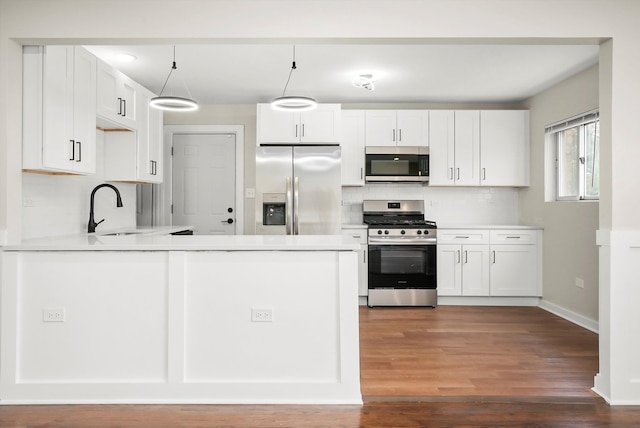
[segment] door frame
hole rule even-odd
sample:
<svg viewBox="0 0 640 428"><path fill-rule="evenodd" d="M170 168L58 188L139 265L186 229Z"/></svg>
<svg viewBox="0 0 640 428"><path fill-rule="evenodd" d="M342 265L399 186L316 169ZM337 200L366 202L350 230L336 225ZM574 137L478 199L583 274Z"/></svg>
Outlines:
<svg viewBox="0 0 640 428"><path fill-rule="evenodd" d="M159 225L172 225L172 214L170 208L172 200L173 159L171 153L173 142L173 136L177 134L235 134L235 186L236 190L235 198L236 222L235 235L244 235L244 147L245 143L244 134L244 125L165 125L163 132L164 170L164 180L160 186L159 197L155 200L154 209Z"/></svg>

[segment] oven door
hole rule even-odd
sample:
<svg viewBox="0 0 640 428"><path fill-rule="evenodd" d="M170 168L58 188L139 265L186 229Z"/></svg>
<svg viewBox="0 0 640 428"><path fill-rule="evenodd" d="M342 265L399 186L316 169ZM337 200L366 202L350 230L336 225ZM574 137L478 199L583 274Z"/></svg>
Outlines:
<svg viewBox="0 0 640 428"><path fill-rule="evenodd" d="M368 266L369 273L368 280L370 289L381 288L391 288L402 289L411 288L436 289L437 285L436 272L436 245L380 245L370 244L368 248L369 261Z"/></svg>

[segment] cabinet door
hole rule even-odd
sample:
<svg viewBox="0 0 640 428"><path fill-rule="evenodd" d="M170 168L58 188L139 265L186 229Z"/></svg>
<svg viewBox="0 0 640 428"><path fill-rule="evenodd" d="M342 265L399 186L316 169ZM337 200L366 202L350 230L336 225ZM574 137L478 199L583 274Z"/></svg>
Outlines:
<svg viewBox="0 0 640 428"><path fill-rule="evenodd" d="M537 254L536 245L491 245L490 284L491 296L534 296L538 295L537 286Z"/></svg>
<svg viewBox="0 0 640 428"><path fill-rule="evenodd" d="M453 186L455 183L454 178L455 156L454 145L454 111L450 110L431 110L429 114L430 177L429 178L429 185L434 186Z"/></svg>
<svg viewBox="0 0 640 428"><path fill-rule="evenodd" d="M80 47L74 47L73 96L73 134L76 152L73 170L81 173L96 173L96 59L91 53Z"/></svg>
<svg viewBox="0 0 640 428"><path fill-rule="evenodd" d="M65 171L73 171L74 167L76 147L73 131L74 100L73 67L73 58L74 54L73 47L63 46L46 46L44 51L43 74L43 91L42 98L43 106L42 113L43 117L42 150L42 166L49 169Z"/></svg>
<svg viewBox="0 0 640 428"><path fill-rule="evenodd" d="M429 128L429 118L427 110L397 110L397 136L396 140L398 146L420 146L425 147L429 145L429 136L428 132Z"/></svg>
<svg viewBox="0 0 640 428"><path fill-rule="evenodd" d="M447 244L442 245L438 244L437 249L437 294L440 296L458 296L462 295L462 249L461 245Z"/></svg>
<svg viewBox="0 0 640 428"><path fill-rule="evenodd" d="M489 245L468 245L462 247L462 295L467 296L489 296L490 292L489 259Z"/></svg>
<svg viewBox="0 0 640 428"><path fill-rule="evenodd" d="M149 182L156 183L162 183L164 171L163 168L164 163L163 148L163 114L160 110L154 109L149 109L148 128L148 160L147 164L150 169L151 167L151 176Z"/></svg>
<svg viewBox="0 0 640 428"><path fill-rule="evenodd" d="M273 110L269 104L257 104L257 144L266 143L287 143L291 144L299 142L301 132L299 123L300 117L300 113Z"/></svg>
<svg viewBox="0 0 640 428"><path fill-rule="evenodd" d="M481 111L481 132L480 136L481 148L481 186L529 186L529 139L528 110L491 110L489 111Z"/></svg>
<svg viewBox="0 0 640 428"><path fill-rule="evenodd" d="M138 90L137 84L119 71L111 67L102 61L98 61L97 70L97 114L102 117L110 121L115 127L119 126L132 130L136 129L136 110Z"/></svg>
<svg viewBox="0 0 640 428"><path fill-rule="evenodd" d="M346 110L342 112L342 140L341 144L342 152L341 166L342 182L342 186L364 186L365 146L365 127L364 123L365 119L365 115L363 110Z"/></svg>
<svg viewBox="0 0 640 428"><path fill-rule="evenodd" d="M396 124L397 122L395 110L367 110L365 113L365 140L366 146L396 146L397 136Z"/></svg>
<svg viewBox="0 0 640 428"><path fill-rule="evenodd" d="M339 144L341 141L341 106L338 104L319 104L315 110L300 112L300 119L299 129L300 139L300 143L332 143Z"/></svg>
<svg viewBox="0 0 640 428"><path fill-rule="evenodd" d="M480 112L471 110L469 111L455 111L455 160L454 177L456 185L461 186L478 186L480 183L479 177L480 169L480 134L479 130L480 126Z"/></svg>

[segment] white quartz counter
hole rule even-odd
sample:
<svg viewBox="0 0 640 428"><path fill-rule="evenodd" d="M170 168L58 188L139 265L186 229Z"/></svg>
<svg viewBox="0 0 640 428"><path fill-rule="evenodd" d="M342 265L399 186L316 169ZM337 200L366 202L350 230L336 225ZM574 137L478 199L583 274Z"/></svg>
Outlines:
<svg viewBox="0 0 640 428"><path fill-rule="evenodd" d="M3 251L356 251L360 250L360 243L351 236L335 235L306 235L292 236L270 235L237 235L233 236L213 235L172 235L162 234L155 231L151 233L138 233L123 235L105 235L93 234L75 235L25 240L21 244L9 245L2 248Z"/></svg>
<svg viewBox="0 0 640 428"><path fill-rule="evenodd" d="M449 224L438 224L438 229L491 229L496 230L500 229L523 230L542 230L543 228L538 226L526 225L502 225L498 224L488 225L471 225Z"/></svg>

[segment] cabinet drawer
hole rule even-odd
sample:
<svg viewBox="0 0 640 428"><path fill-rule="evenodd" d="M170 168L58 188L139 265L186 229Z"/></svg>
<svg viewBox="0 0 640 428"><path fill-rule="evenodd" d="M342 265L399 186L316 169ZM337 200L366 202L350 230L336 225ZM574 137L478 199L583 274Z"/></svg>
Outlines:
<svg viewBox="0 0 640 428"><path fill-rule="evenodd" d="M520 244L525 245L523 244L533 245L537 243L537 230L506 230L491 230L490 235L490 243L493 245L510 244L508 245Z"/></svg>
<svg viewBox="0 0 640 428"><path fill-rule="evenodd" d="M348 228L346 229L342 229L342 235L347 236L351 236L356 239L358 239L361 244L367 244L368 234L367 236L368 229L360 229Z"/></svg>
<svg viewBox="0 0 640 428"><path fill-rule="evenodd" d="M452 229L448 230L444 229L438 229L438 236L437 240L438 244L489 244L489 230L465 229Z"/></svg>

